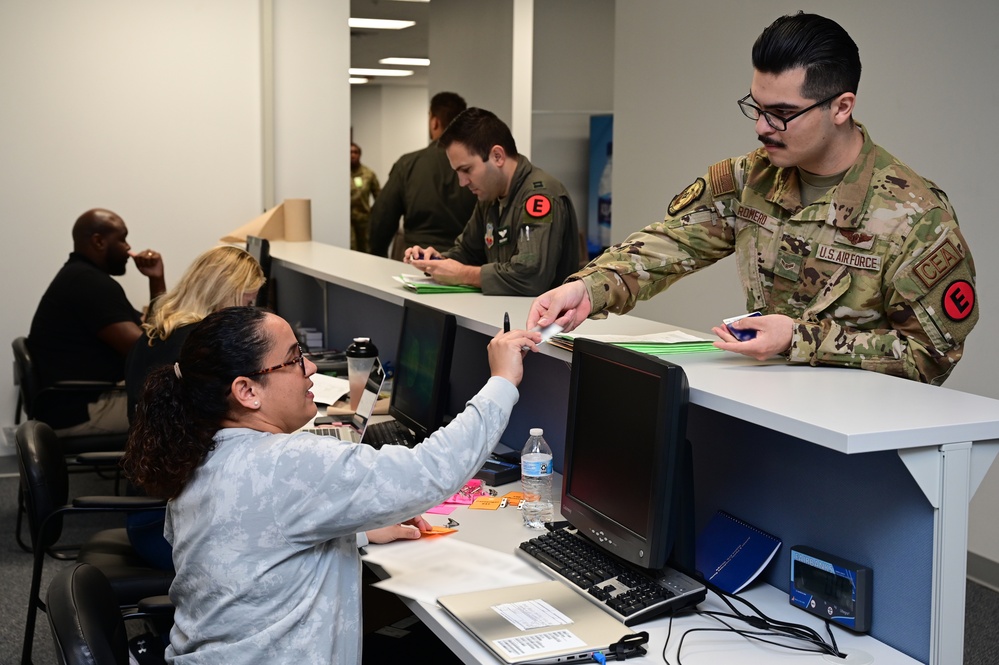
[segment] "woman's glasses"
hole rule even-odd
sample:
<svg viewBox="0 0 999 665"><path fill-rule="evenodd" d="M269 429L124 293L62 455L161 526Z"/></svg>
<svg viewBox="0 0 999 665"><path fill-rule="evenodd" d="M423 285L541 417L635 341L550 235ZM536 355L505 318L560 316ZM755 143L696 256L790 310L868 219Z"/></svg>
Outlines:
<svg viewBox="0 0 999 665"><path fill-rule="evenodd" d="M265 374L273 372L294 364L298 364L301 369L303 376L307 376L304 363L306 360L300 345L298 351L299 355L291 360L275 366L259 370L246 374L247 377Z"/></svg>

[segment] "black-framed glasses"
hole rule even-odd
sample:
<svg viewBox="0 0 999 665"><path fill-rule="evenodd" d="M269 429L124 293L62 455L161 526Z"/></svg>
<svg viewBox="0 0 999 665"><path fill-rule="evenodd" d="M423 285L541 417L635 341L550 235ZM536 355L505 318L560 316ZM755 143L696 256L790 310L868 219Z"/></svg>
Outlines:
<svg viewBox="0 0 999 665"><path fill-rule="evenodd" d="M785 131L787 128L787 123L811 110L829 102L846 92L846 91L835 94L831 96L788 116L782 116L766 111L755 105L748 102L752 95L751 93L740 99L737 102L743 114L748 118L755 121L762 115L767 123L774 129L778 131Z"/></svg>
<svg viewBox="0 0 999 665"><path fill-rule="evenodd" d="M305 368L305 357L303 352L301 346L298 346L299 355L295 358L279 365L259 370L246 374L247 377L265 374L277 371L291 365L296 364L300 366L303 376L307 376Z"/></svg>

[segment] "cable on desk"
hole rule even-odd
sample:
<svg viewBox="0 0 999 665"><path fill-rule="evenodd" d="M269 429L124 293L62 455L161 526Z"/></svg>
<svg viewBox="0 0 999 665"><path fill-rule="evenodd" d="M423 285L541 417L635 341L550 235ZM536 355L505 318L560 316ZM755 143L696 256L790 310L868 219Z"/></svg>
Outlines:
<svg viewBox="0 0 999 665"><path fill-rule="evenodd" d="M694 610L699 615L711 618L725 626L725 628L690 628L681 635L677 648L677 665L682 665L681 652L684 640L692 632L728 632L738 634L745 638L758 641L785 649L831 655L843 659L846 655L839 651L829 621L825 622L829 641L824 640L820 634L813 629L805 625L782 621L768 617L751 603L743 598L728 593L708 582L704 582L708 589L714 592L730 609L732 613ZM663 661L669 665L666 655L666 650L672 628L672 614L663 650ZM741 629L729 623L725 619L742 621L755 630ZM749 608L752 614L747 614L737 609L730 600L737 600ZM796 640L806 644L799 647L776 639L787 640Z"/></svg>

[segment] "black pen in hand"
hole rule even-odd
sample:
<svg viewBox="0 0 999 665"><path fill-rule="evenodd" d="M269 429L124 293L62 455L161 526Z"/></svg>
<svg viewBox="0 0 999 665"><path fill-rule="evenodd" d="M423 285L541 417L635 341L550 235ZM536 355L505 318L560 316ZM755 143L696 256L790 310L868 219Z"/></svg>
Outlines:
<svg viewBox="0 0 999 665"><path fill-rule="evenodd" d="M510 332L510 321L508 312L504 313L503 329L504 333Z"/></svg>

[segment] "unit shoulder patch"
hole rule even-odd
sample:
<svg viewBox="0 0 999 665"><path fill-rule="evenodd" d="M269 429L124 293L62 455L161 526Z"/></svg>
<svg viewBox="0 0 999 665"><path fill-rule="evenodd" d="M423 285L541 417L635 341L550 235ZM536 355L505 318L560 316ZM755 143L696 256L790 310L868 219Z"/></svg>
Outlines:
<svg viewBox="0 0 999 665"><path fill-rule="evenodd" d="M668 207L667 211L670 216L674 216L684 209L703 194L706 185L703 178L697 178L694 182L689 185L672 199Z"/></svg>
<svg viewBox="0 0 999 665"><path fill-rule="evenodd" d="M540 194L534 194L527 199L525 203L525 213L532 218L538 219L547 216L551 211L552 205L551 201L547 196Z"/></svg>

